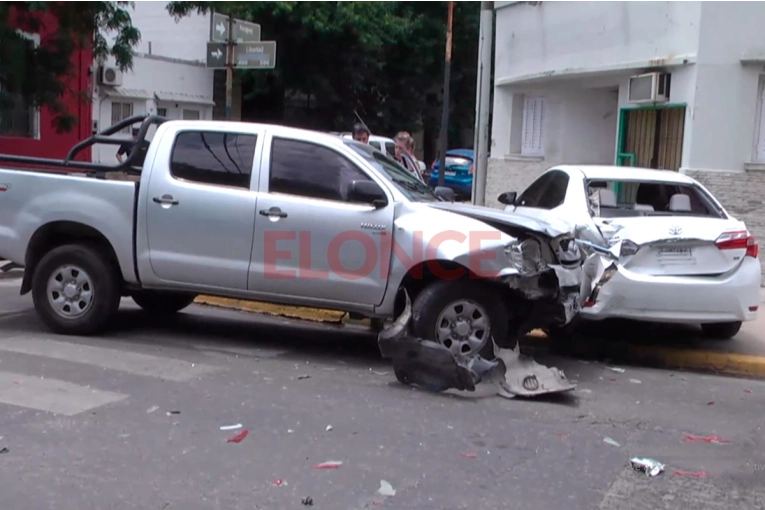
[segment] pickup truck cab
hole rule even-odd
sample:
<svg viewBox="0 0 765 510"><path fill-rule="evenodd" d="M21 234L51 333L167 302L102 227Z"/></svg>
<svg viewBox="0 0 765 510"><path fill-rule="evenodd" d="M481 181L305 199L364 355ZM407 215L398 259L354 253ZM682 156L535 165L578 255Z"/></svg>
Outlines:
<svg viewBox="0 0 765 510"><path fill-rule="evenodd" d="M36 312L50 329L62 334L92 335L107 328L123 296L130 296L150 314L172 314L186 307L200 294L340 310L380 319L393 318L403 307L401 287L413 297L413 326L418 336L440 341L456 353L467 354L492 348L490 338L501 344L510 333L510 326L531 316L536 304L553 308L553 312L536 313L550 321L567 322L578 298L582 257L568 229L491 209L450 203L420 182L389 157L367 145L321 133L280 126L218 121L187 121L137 117L127 121L143 121L137 146L146 147L145 136L156 123L156 131L144 154L143 167L134 167L138 148L118 167L137 176L131 181L0 168L0 255L26 268L20 293L32 292ZM65 161L28 158L32 163L110 171L94 163L76 163L69 157ZM70 155L90 143L105 143L126 121L74 147ZM0 161L25 161L22 157L0 155Z"/></svg>

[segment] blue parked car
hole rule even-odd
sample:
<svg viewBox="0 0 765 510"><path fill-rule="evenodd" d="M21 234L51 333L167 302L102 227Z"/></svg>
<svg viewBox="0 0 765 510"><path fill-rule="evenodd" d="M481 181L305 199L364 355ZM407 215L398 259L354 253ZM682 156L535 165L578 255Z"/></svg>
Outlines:
<svg viewBox="0 0 765 510"><path fill-rule="evenodd" d="M458 197L471 197L472 191L475 155L473 150L469 149L454 149L446 151L446 168L443 185L453 190ZM430 187L434 187L438 185L440 162L437 160L432 164L428 183Z"/></svg>

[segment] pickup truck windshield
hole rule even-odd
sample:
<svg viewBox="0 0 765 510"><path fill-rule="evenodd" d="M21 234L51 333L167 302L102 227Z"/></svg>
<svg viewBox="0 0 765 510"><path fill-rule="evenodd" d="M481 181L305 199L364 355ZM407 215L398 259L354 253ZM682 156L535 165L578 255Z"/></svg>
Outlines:
<svg viewBox="0 0 765 510"><path fill-rule="evenodd" d="M380 173L390 181L410 200L414 202L437 202L442 201L431 188L419 181L393 159L367 144L363 144L352 140L343 140L349 147L380 171Z"/></svg>

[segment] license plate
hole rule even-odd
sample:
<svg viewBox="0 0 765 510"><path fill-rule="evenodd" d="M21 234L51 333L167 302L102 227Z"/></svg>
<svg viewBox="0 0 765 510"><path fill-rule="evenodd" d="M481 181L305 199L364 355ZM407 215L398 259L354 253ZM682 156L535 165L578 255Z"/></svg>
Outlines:
<svg viewBox="0 0 765 510"><path fill-rule="evenodd" d="M689 260L693 258L693 252L692 248L676 248L659 248L657 254L660 259L671 260Z"/></svg>
<svg viewBox="0 0 765 510"><path fill-rule="evenodd" d="M445 174L447 176L454 176L456 175L456 171L446 171Z"/></svg>

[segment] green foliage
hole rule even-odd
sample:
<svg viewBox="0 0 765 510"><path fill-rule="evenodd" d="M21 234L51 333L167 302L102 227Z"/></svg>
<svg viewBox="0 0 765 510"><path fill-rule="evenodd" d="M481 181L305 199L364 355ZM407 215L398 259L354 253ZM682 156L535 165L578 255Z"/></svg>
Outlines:
<svg viewBox="0 0 765 510"><path fill-rule="evenodd" d="M130 16L126 8L131 2L61 2L0 2L0 107L6 110L19 102L36 107L47 106L54 114L54 126L59 131L69 131L78 121L66 108L62 100L69 91L73 52L81 48L91 46L97 59L104 59L111 55L122 70L132 68L132 48L140 39L140 33L132 24ZM39 47L34 47L14 26L29 33L38 33L44 26L46 13L57 21L57 29L41 39ZM103 33L114 36L114 42L110 45Z"/></svg>
<svg viewBox="0 0 765 510"><path fill-rule="evenodd" d="M273 71L240 71L245 97L266 97L283 114L288 97L298 95L308 98L312 111L319 112L315 127L328 130L348 130L358 112L374 131L389 134L402 129L416 131L421 124L437 131L440 120L444 61L447 2L168 2L167 11L177 19L195 12L204 13L214 10L261 24L263 40L277 40L277 68ZM133 26L127 8L130 2L2 2L0 10L0 109L18 101L35 106L48 106L56 115L57 129L70 129L76 120L65 108L62 101L70 82L72 52L86 44L91 45L98 60L112 55L123 71L132 67L132 48L140 39L140 32ZM461 129L473 127L479 10L479 2L455 2L450 124L453 139ZM11 27L19 26L30 32L38 31L43 13L50 13L59 21L58 29L44 39L39 48L29 48L27 40ZM115 38L111 44L104 36L104 31Z"/></svg>

